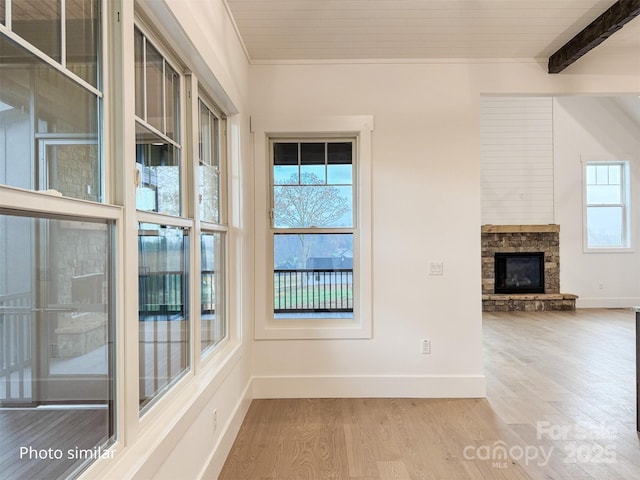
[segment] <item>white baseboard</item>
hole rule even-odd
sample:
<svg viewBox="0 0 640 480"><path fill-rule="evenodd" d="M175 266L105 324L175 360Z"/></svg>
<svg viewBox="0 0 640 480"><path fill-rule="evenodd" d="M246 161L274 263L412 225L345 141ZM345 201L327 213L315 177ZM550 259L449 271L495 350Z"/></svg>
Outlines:
<svg viewBox="0 0 640 480"><path fill-rule="evenodd" d="M630 308L640 306L640 298L634 297L620 297L616 298L579 298L576 302L576 308Z"/></svg>
<svg viewBox="0 0 640 480"><path fill-rule="evenodd" d="M206 463L198 478L203 479L214 479L218 477L223 467L227 457L235 440L251 403L252 383L250 379L232 414L227 423L223 426L223 430Z"/></svg>
<svg viewBox="0 0 640 480"><path fill-rule="evenodd" d="M482 398L486 396L486 380L484 375L454 376L430 376L423 376L254 376L252 380L253 390L253 398L387 398L391 397L402 398Z"/></svg>

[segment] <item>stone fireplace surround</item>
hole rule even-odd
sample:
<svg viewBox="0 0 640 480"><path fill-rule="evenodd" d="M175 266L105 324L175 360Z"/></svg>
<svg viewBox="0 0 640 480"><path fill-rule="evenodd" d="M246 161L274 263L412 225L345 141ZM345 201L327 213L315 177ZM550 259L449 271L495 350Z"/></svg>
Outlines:
<svg viewBox="0 0 640 480"><path fill-rule="evenodd" d="M577 295L560 293L560 284L559 225L550 224L548 225L483 225L481 230L482 246L482 291L483 311L534 311L557 310L575 310ZM495 252L543 252L545 257L544 273L545 277L545 293L537 294L495 294L494 289L495 285L494 262Z"/></svg>

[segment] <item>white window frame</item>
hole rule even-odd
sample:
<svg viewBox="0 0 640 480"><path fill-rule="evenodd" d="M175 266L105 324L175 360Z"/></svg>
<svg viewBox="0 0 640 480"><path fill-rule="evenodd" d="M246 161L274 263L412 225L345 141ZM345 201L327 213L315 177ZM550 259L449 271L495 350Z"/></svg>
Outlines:
<svg viewBox="0 0 640 480"><path fill-rule="evenodd" d="M592 156L582 158L583 190L583 251L586 253L595 253L632 252L631 243L632 222L630 213L631 207L631 188L630 183L631 179L630 162L626 160L613 159L603 160L602 157ZM587 191L588 187L587 182L587 167L599 165L605 166L616 165L620 165L622 174L621 185L622 192L621 193L622 202L616 205L621 207L623 212L622 237L622 244L618 246L590 246L588 240L588 208L602 206L598 204L589 204L587 201ZM601 205L604 206L616 206L612 204Z"/></svg>
<svg viewBox="0 0 640 480"><path fill-rule="evenodd" d="M252 118L251 129L254 134L255 178L263 180L256 182L255 210L256 214L256 277L255 326L254 335L256 339L308 339L371 338L372 332L371 203L371 139L373 128L373 116L353 116L308 118ZM355 138L354 181L354 191L357 198L354 204L354 217L356 221L354 232L354 290L353 294L354 308L353 318L333 318L275 319L273 311L273 232L287 233L285 229L272 229L270 217L271 193L272 186L270 140L280 138L295 139L300 142L314 137L323 139L340 138Z"/></svg>
<svg viewBox="0 0 640 480"><path fill-rule="evenodd" d="M192 161L194 170L193 180L194 190L194 217L197 227L198 246L194 255L198 281L194 283L194 291L198 293L193 313L193 318L197 318L194 347L200 360L207 362L230 341L231 336L229 316L229 257L228 250L229 234L227 205L228 207L227 142L227 117L210 99L195 77L192 82L192 87L197 90L198 95L192 95L192 139L194 153ZM216 343L202 349L201 335L202 331L200 270L202 266L200 237L204 234L216 233L221 235L222 247L221 269L223 277L221 281L222 292L215 292L221 296L219 307L221 319L224 324L224 337ZM218 223L202 220L200 213L200 176L199 171L200 157L198 137L200 126L199 120L200 116L199 108L200 102L208 109L211 115L216 117L218 121L217 143L219 184Z"/></svg>

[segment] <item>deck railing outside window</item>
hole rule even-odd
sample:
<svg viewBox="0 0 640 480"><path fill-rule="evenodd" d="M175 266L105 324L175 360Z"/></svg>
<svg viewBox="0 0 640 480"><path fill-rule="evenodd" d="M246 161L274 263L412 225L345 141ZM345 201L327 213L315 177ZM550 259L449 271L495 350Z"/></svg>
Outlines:
<svg viewBox="0 0 640 480"><path fill-rule="evenodd" d="M353 312L353 269L281 269L274 271L274 313L331 312Z"/></svg>

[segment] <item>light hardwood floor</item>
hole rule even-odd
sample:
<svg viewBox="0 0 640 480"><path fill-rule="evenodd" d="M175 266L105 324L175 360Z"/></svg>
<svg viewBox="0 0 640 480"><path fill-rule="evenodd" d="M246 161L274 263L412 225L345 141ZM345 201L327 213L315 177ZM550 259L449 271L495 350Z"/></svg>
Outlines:
<svg viewBox="0 0 640 480"><path fill-rule="evenodd" d="M223 480L296 479L443 479L515 479L640 479L640 441L635 428L635 324L633 311L625 310L581 310L577 312L499 313L484 315L485 372L487 377L488 394L486 399L316 399L254 400L219 478Z"/></svg>

